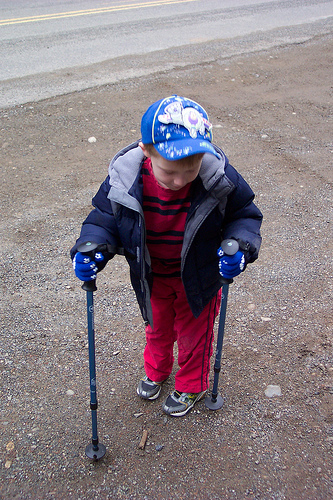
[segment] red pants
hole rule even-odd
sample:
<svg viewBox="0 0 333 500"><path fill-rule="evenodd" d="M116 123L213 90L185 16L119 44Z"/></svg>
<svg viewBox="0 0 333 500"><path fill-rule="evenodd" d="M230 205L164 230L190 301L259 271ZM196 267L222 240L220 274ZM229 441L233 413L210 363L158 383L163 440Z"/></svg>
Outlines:
<svg viewBox="0 0 333 500"><path fill-rule="evenodd" d="M151 301L153 314L153 330L150 326L146 326L146 337L147 343L144 352L144 361L145 373L152 381L159 382L165 380L171 373L174 361L173 347L176 340L178 345L178 364L180 368L176 374L175 381L175 389L180 392L188 392L197 393L208 389L209 383L210 360L212 353L212 345L214 337L213 329L215 319L219 311L221 299L221 290L216 296L205 308L198 318L194 317L189 306L181 278L165 278L154 277Z"/></svg>

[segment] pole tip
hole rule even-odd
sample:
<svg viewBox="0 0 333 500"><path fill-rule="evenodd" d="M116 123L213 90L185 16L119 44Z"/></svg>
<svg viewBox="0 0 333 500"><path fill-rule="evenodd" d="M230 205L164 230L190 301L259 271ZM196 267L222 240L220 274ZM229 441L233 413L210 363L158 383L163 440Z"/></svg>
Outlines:
<svg viewBox="0 0 333 500"><path fill-rule="evenodd" d="M216 410L221 409L224 403L224 401L222 397L218 393L216 400L212 398L212 396L207 395L205 399L205 406L211 410Z"/></svg>
<svg viewBox="0 0 333 500"><path fill-rule="evenodd" d="M86 456L91 459L95 461L97 461L102 458L103 458L106 452L106 448L103 444L99 443L96 448L92 443L86 447L85 452Z"/></svg>

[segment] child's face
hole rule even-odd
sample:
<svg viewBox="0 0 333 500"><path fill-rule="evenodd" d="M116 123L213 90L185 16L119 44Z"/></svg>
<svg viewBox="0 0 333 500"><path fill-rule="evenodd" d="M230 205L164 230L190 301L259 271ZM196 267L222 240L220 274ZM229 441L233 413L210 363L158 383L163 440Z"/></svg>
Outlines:
<svg viewBox="0 0 333 500"><path fill-rule="evenodd" d="M201 166L203 155L195 155L188 164L188 166L184 160L177 160L171 161L167 160L157 153L151 156L142 143L140 145L145 155L151 159L153 173L158 183L163 187L175 191L179 190L192 181L197 177Z"/></svg>

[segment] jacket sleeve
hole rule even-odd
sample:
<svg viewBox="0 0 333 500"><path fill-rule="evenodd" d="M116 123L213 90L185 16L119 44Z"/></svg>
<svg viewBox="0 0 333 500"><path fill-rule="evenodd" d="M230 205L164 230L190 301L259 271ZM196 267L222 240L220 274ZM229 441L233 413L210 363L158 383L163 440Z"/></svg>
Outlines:
<svg viewBox="0 0 333 500"><path fill-rule="evenodd" d="M255 196L251 188L238 172L229 164L228 164L225 170L225 174L231 180L235 187L228 197L225 214L223 233L223 239L232 238L238 240L241 250L245 253L246 262L252 262L257 259L261 243L260 227L262 222L263 217L261 212L253 202Z"/></svg>
<svg viewBox="0 0 333 500"><path fill-rule="evenodd" d="M112 211L110 200L107 198L110 188L109 175L99 188L99 189L92 201L93 209L85 220L82 225L80 236L73 247L70 252L72 259L77 251L78 244L90 241L92 241L102 246L106 245L110 254L117 253L109 250L116 249L121 246L118 232Z"/></svg>

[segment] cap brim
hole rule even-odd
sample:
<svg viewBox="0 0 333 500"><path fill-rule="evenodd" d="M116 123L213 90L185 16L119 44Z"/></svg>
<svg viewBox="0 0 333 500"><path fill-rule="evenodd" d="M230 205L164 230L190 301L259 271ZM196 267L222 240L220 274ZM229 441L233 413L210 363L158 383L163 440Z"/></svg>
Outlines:
<svg viewBox="0 0 333 500"><path fill-rule="evenodd" d="M201 139L183 139L185 140L169 141L160 142L154 145L155 148L160 155L166 159L172 161L177 160L191 156L195 154L206 153L212 154L220 160L220 155L215 149L213 145L208 141Z"/></svg>

